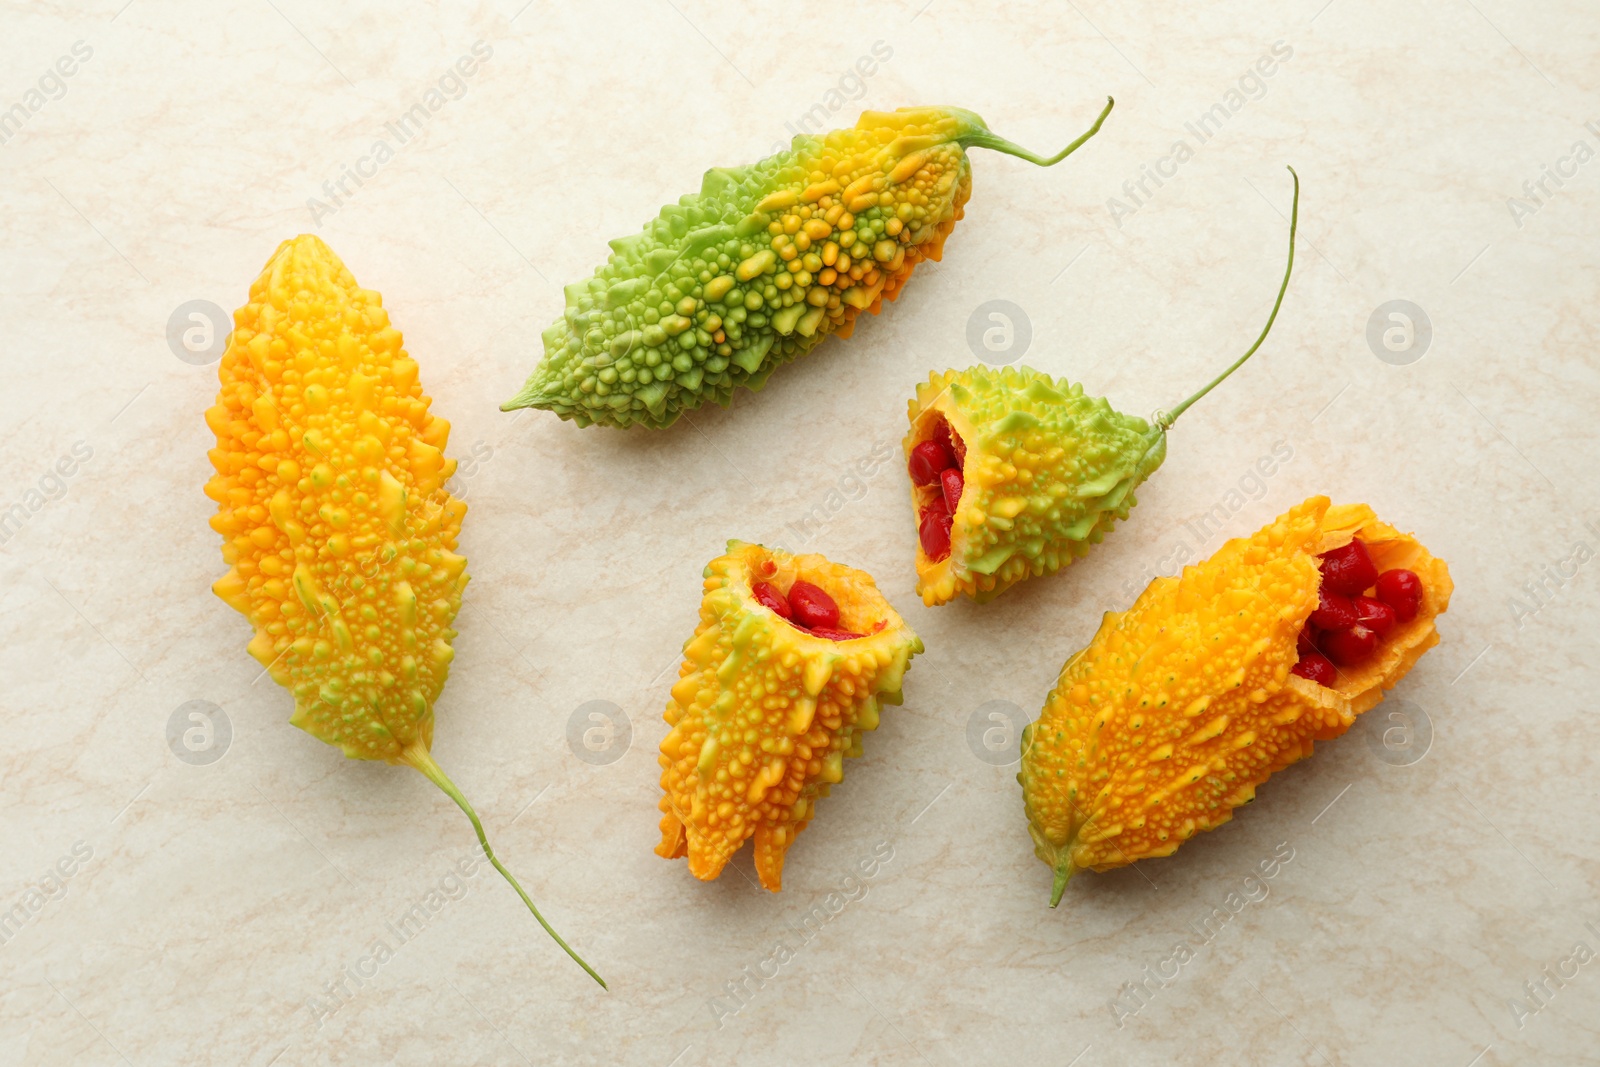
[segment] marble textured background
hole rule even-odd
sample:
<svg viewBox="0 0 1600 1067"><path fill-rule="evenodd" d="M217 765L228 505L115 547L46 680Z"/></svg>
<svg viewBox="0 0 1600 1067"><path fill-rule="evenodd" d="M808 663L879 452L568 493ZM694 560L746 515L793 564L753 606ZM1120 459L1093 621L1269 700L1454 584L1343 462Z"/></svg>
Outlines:
<svg viewBox="0 0 1600 1067"><path fill-rule="evenodd" d="M115 1L0 4L0 110L22 105L0 146L0 508L23 507L0 544L0 905L25 917L0 948L0 1062L7 1064L1079 1064L1594 1064L1600 1059L1600 935L1600 813L1594 700L1600 498L1595 491L1600 193L1600 26L1593 3L1331 0L1174 6L1148 2L721 5L695 0L573 5ZM602 994L550 944L491 870L451 877L472 842L458 811L417 774L350 762L287 724L290 701L244 652L247 625L207 591L222 569L203 494L215 367L180 361L166 340L169 317L189 300L234 308L279 240L305 230L322 235L388 306L454 435L472 576L435 747L551 919L612 981ZM1366 501L1450 561L1458 588L1439 646L1359 728L1271 782L1247 813L1170 858L1075 882L1060 910L1045 908L1050 872L1032 857L1012 772L967 738L995 700L1035 714L1062 660L1145 582L1220 543L1190 524L1218 504L1242 534L1313 492ZM709 167L763 156L808 112L845 126L860 109L943 102L972 108L1017 142L1049 152L1083 129L1109 92L1119 104L1098 140L1053 171L977 151L972 202L946 253L883 315L779 374L766 390L657 434L577 430L543 413L503 414L570 282ZM654 857L660 713L707 561L730 536L802 546L867 569L927 642L904 693L790 855L781 896L754 887L747 854L712 885ZM1300 264L1274 336L1250 366L1184 418L1134 517L1084 562L987 605L924 610L912 592L912 516L897 462L853 482L856 459L899 441L911 388L931 370L969 364L968 319L985 300L1012 300L1032 323L1028 361L1143 413L1188 393L1258 330L1280 271L1291 162L1304 179ZM337 205L324 193L477 42L492 53L414 138ZM1374 309L1396 299L1425 309L1432 342L1407 366L1378 359L1365 334ZM222 708L232 737L208 766L175 756L168 722L194 699ZM1204 145L1186 130L1278 43L1290 52ZM397 916L441 887L453 894L380 968L361 962ZM1277 854L1266 894L1202 936L1198 924ZM1163 185L1125 192L1182 137L1195 151ZM727 986L759 971L780 938L800 949L738 1003ZM593 700L616 705L629 730L581 741ZM1126 987L1164 969L1181 941L1193 957L1139 1003ZM1258 485L1248 475L1275 445L1293 455ZM893 854L865 881L845 882L874 851Z"/></svg>

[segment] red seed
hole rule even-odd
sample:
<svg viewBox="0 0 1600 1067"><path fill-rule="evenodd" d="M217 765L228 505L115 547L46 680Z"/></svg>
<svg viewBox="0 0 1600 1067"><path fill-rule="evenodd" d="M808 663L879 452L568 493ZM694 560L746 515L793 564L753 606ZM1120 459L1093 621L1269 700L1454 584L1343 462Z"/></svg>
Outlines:
<svg viewBox="0 0 1600 1067"><path fill-rule="evenodd" d="M788 596L793 613L792 618L796 623L810 629L837 629L840 613L837 603L827 592L812 583L798 580L791 585Z"/></svg>
<svg viewBox="0 0 1600 1067"><path fill-rule="evenodd" d="M1346 596L1357 596L1372 586L1378 577L1378 572L1363 543L1353 539L1347 546L1324 553L1320 559L1320 566L1323 577L1323 585L1332 592Z"/></svg>
<svg viewBox="0 0 1600 1067"><path fill-rule="evenodd" d="M950 535L952 527L952 518L942 499L936 501L924 510L919 526L919 537L923 552L931 560L936 562L948 557L950 550Z"/></svg>
<svg viewBox="0 0 1600 1067"><path fill-rule="evenodd" d="M943 494L943 499L947 510L953 514L956 510L964 488L963 476L961 470L952 468L941 472L940 478Z"/></svg>
<svg viewBox="0 0 1600 1067"><path fill-rule="evenodd" d="M1376 594L1378 599L1393 609L1400 623L1409 622L1416 616L1421 603L1423 588L1421 581L1415 573L1404 569L1391 569L1380 574L1376 581Z"/></svg>
<svg viewBox="0 0 1600 1067"><path fill-rule="evenodd" d="M1325 585L1319 589L1319 606L1311 613L1310 623L1322 631L1343 630L1359 622L1354 602L1348 597L1331 592Z"/></svg>
<svg viewBox="0 0 1600 1067"><path fill-rule="evenodd" d="M1333 687L1337 678L1337 670L1328 658L1317 652L1311 651L1303 656L1291 669L1291 673L1309 679L1324 687Z"/></svg>
<svg viewBox="0 0 1600 1067"><path fill-rule="evenodd" d="M944 444L950 451L953 456L958 467L964 466L966 447L964 441L947 422L941 421L934 438Z"/></svg>
<svg viewBox="0 0 1600 1067"><path fill-rule="evenodd" d="M775 587L766 582L756 582L751 587L752 593L757 601L785 619L791 618L791 608L789 603Z"/></svg>
<svg viewBox="0 0 1600 1067"><path fill-rule="evenodd" d="M1387 635L1397 623L1397 612L1389 605L1370 597L1360 596L1355 599L1358 623L1372 630L1381 638Z"/></svg>
<svg viewBox="0 0 1600 1067"><path fill-rule="evenodd" d="M851 640L859 638L865 635L840 630L817 627L810 631L813 635L835 641Z"/></svg>
<svg viewBox="0 0 1600 1067"><path fill-rule="evenodd" d="M908 465L910 476L916 485L931 485L938 481L940 472L953 466L955 461L948 447L936 440L928 440L916 445L912 450Z"/></svg>
<svg viewBox="0 0 1600 1067"><path fill-rule="evenodd" d="M1302 658L1309 654L1317 653L1311 626L1307 624L1300 632L1297 638L1297 654Z"/></svg>
<svg viewBox="0 0 1600 1067"><path fill-rule="evenodd" d="M1336 664L1343 666L1355 665L1370 656L1378 646L1378 635L1367 627L1357 624L1347 629L1337 630L1323 635L1320 643L1323 653Z"/></svg>

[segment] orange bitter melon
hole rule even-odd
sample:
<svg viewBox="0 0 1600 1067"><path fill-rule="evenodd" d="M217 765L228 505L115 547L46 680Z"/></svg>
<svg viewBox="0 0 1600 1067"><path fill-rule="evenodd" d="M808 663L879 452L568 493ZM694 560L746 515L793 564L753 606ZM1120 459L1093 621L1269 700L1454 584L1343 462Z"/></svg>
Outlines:
<svg viewBox="0 0 1600 1067"><path fill-rule="evenodd" d="M1089 645L1067 660L1038 720L1023 731L1020 781L1036 854L1055 870L1052 907L1076 870L1102 871L1173 852L1192 835L1224 824L1271 774L1312 754L1314 741L1339 737L1439 640L1436 618L1447 609L1452 587L1447 567L1413 538L1380 521L1364 504L1331 506L1327 497L1313 496L1249 537L1228 541L1208 560L1152 582L1127 611L1107 614ZM1345 668L1330 687L1294 674L1300 636L1319 603L1319 556L1361 540L1379 569L1406 569L1420 577L1423 591L1415 616L1394 626L1367 661Z"/></svg>

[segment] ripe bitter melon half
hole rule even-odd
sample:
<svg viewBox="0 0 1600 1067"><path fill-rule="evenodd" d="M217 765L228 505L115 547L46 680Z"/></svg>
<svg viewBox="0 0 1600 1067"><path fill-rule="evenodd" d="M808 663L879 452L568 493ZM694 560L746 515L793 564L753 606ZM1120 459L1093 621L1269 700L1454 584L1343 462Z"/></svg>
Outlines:
<svg viewBox="0 0 1600 1067"><path fill-rule="evenodd" d="M1179 405L1148 420L1116 411L1105 399L1088 395L1082 386L1026 367L978 367L932 374L909 403L910 427L903 441L918 528L917 589L928 606L946 603L960 593L984 603L1024 579L1053 573L1085 554L1136 506L1136 489L1165 461L1168 430L1184 411L1244 364L1263 344L1277 317L1292 273L1300 186L1295 174L1286 266L1274 305L1259 338L1227 370Z"/></svg>
<svg viewBox="0 0 1600 1067"><path fill-rule="evenodd" d="M690 872L702 880L714 880L745 841L754 838L754 865L764 888L780 891L785 852L814 816L817 800L843 779L844 757L861 755L862 733L877 728L881 704L901 704L902 680L912 657L923 650L922 642L879 592L869 575L814 554L798 555L732 540L726 553L706 566L698 628L684 646L684 659L664 715L671 729L659 747L662 788L659 855L669 859L687 856Z"/></svg>
<svg viewBox="0 0 1600 1067"><path fill-rule="evenodd" d="M1413 538L1380 521L1366 504L1331 506L1328 497L1313 496L1249 537L1230 540L1206 561L1152 582L1127 611L1108 613L1088 646L1067 660L1038 720L1023 730L1020 781L1035 853L1056 872L1050 905L1056 906L1071 875L1084 868L1102 871L1169 854L1196 833L1220 826L1273 773L1312 754L1314 742L1339 737L1440 640L1435 621L1448 607L1452 586L1447 566Z"/></svg>

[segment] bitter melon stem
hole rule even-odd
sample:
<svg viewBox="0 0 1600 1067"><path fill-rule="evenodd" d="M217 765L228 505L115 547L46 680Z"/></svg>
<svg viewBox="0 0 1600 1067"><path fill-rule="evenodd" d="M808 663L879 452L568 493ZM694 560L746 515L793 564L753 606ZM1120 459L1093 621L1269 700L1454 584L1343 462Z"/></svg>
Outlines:
<svg viewBox="0 0 1600 1067"><path fill-rule="evenodd" d="M1044 167L1052 166L1068 156L1097 133L1114 106L1114 98L1108 96L1107 103L1090 129L1053 156L1042 157L1019 146L987 130L976 130L957 139L963 148L982 147L1001 152Z"/></svg>
<svg viewBox="0 0 1600 1067"><path fill-rule="evenodd" d="M1271 329L1282 303L1293 267L1295 239L1298 215L1299 181L1293 167L1289 165L1288 169L1294 179L1294 191L1290 222L1288 259L1279 291L1270 315L1261 333L1248 350L1223 372L1209 383L1169 412L1158 412L1155 422L1163 432L1189 407L1226 379L1255 353L1263 343Z"/></svg>
<svg viewBox="0 0 1600 1067"><path fill-rule="evenodd" d="M453 782L438 765L426 748L417 743L404 750L402 761L417 769L458 805L469 818L485 856L515 890L547 934L586 972L603 988L608 988L605 982L592 967L573 950L545 919L517 880L494 854L481 823L473 808Z"/></svg>

